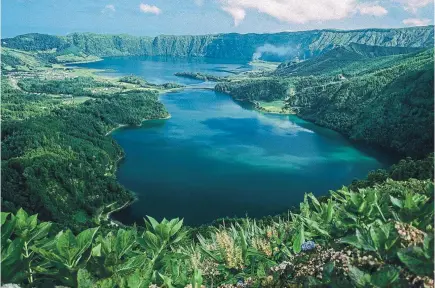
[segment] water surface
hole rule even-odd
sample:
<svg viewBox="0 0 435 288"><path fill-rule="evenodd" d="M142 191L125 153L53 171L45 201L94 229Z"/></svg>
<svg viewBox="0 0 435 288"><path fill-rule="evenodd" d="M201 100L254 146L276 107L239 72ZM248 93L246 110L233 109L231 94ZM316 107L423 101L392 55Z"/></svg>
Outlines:
<svg viewBox="0 0 435 288"><path fill-rule="evenodd" d="M146 214L158 219L178 217L184 218L187 224L196 225L209 222L220 217L245 216L259 217L282 212L303 200L304 192L312 192L316 195L326 195L328 191L349 184L356 178L364 178L370 170L391 165L391 158L375 150L358 147L336 132L315 125L293 116L263 114L235 102L227 95L205 90L186 90L181 92L164 94L160 98L172 116L169 120L145 121L142 126L116 130L112 135L126 152L126 157L121 161L117 175L119 182L137 194L138 202L114 215L116 219L124 223L142 222ZM246 65L234 63L182 60L166 61L135 58L116 58L85 65L89 67L108 68L116 70L117 75L136 74L156 83L175 81L189 84L189 80L172 76L177 71L198 71L226 75L222 70L249 69Z"/></svg>

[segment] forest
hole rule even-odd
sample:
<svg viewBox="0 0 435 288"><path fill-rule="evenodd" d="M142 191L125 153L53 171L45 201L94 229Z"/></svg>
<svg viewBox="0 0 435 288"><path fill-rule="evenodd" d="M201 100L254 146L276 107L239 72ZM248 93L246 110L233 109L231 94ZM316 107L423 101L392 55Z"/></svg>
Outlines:
<svg viewBox="0 0 435 288"><path fill-rule="evenodd" d="M65 36L28 34L2 40L1 112L2 116L1 284L15 283L23 287L142 287L146 288L259 287L433 287L434 259L433 129L434 49L426 49L433 44L433 26L398 29L370 29L350 31L329 30L271 34L136 37L125 35L102 35L87 33L75 33ZM181 219L164 219L159 222L150 215L143 222L133 226L125 226L110 219L109 212L135 200L134 194L118 183L115 175L118 161L124 156L121 148L108 134L123 125L140 125L144 120L165 118L170 115L158 98L160 92L184 87L174 83L156 85L134 75L109 80L88 72L60 65L69 61L96 60L104 56L138 55L203 56L250 59L257 48L266 43L280 44L303 43L298 51L274 71L231 76L231 79L191 72L179 72L178 76L219 82L214 89L241 101L285 101L286 107L302 118L338 131L353 140L381 147L390 153L398 153L404 158L389 168L369 172L366 177L318 198L308 192L298 207L259 219L243 218L224 218L199 227L186 227ZM229 49L239 42L240 50ZM359 39L360 43L351 43L350 39Z"/></svg>
<svg viewBox="0 0 435 288"><path fill-rule="evenodd" d="M313 75L307 76L304 69L311 72L312 66L304 63L309 62L316 64L314 59L294 65L296 69L289 75L285 75L286 68L281 67L269 74L244 80L218 83L215 90L230 94L234 99L246 101L261 100L266 101L285 100L289 109L293 110L299 117L338 131L352 139L387 148L407 156L422 157L433 151L433 113L434 105L433 92L434 88L433 69L434 49L428 49L422 52L399 55L374 57L370 59L365 58L366 63L362 66L360 56L346 62L336 71L341 59L335 55L329 57L335 61L319 69L324 72L318 76ZM330 52L317 58L325 59ZM348 53L340 55L348 58ZM324 65L324 61L316 65Z"/></svg>

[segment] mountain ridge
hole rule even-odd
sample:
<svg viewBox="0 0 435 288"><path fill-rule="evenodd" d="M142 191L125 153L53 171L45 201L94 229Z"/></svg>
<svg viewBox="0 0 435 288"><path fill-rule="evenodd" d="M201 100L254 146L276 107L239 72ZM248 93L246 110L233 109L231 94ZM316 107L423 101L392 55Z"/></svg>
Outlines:
<svg viewBox="0 0 435 288"><path fill-rule="evenodd" d="M76 49L81 52L88 54L102 57L123 56L166 56L222 58L251 59L258 49L262 49L262 55L266 60L272 56L273 51L267 51L266 44L277 47L286 49L286 53L277 57L280 61L291 59L295 57L308 58L318 55L339 45L346 45L353 43L390 47L394 46L409 47L428 47L433 45L434 33L434 26L387 29L376 28L353 30L317 30L258 34L252 33L245 34L229 33L202 35L160 35L155 37L147 36L135 36L123 34L74 33L63 36L59 36L35 33L21 35L11 38L1 39L4 47L29 51L50 50L55 49L57 53L61 53Z"/></svg>

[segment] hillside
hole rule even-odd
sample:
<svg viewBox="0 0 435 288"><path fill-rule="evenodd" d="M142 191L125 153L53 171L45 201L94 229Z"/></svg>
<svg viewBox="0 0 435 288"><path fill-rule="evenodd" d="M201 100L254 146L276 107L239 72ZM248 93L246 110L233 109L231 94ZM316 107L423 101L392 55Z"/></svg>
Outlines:
<svg viewBox="0 0 435 288"><path fill-rule="evenodd" d="M396 62L408 57L412 57L412 53L416 53L421 52L425 48L403 47L389 47L365 45L365 44L350 43L349 45L339 46L325 52L317 57L311 58L305 61L293 61L281 63L273 75L284 76L296 75L300 76L319 75L333 75L338 74L353 75L357 73L361 74L369 71L391 66Z"/></svg>
<svg viewBox="0 0 435 288"><path fill-rule="evenodd" d="M433 26L393 29L370 29L346 31L334 30L318 30L298 32L287 32L272 34L225 34L194 36L169 36L165 35L154 37L138 37L126 35L103 35L88 33L75 33L64 36L57 36L38 34L28 34L10 38L2 39L2 45L5 47L30 51L45 51L54 49L57 53L67 51L73 51L101 57L114 56L141 55L155 56L155 55L192 57L193 56L218 58L251 59L255 56L264 59L282 60L297 57L303 59L318 55L338 45L346 45L352 43L390 47L390 46L409 47L429 47L433 44L434 32ZM268 50L271 45L285 50L281 55L277 55Z"/></svg>
<svg viewBox="0 0 435 288"><path fill-rule="evenodd" d="M220 83L216 85L216 90L232 95L235 99L249 101L264 101L287 100L287 107L291 109L299 116L320 125L336 130L353 139L387 148L406 155L417 156L424 156L433 150L433 110L434 106L433 95L434 88L433 69L433 48L422 52L395 56L377 57L372 58L364 65L360 65L358 60L344 61L343 66L339 65L341 57L345 57L349 54L343 54L337 58L335 52L331 61L326 57L329 53L309 60L316 68L323 72L321 76L298 76L299 72L289 76L270 76L254 78L246 80ZM316 67L316 58L330 63L321 69ZM314 67L304 66L300 74L304 75ZM341 71L346 77L335 74L339 66Z"/></svg>

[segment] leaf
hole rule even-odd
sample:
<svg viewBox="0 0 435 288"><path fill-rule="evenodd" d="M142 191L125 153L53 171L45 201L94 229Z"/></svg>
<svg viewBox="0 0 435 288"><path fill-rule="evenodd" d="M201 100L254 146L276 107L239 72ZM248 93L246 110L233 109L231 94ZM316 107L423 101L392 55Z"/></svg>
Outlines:
<svg viewBox="0 0 435 288"><path fill-rule="evenodd" d="M6 222L5 223L1 228L1 244L3 245L9 239L13 232L15 228L16 221L16 217L13 217L12 219Z"/></svg>
<svg viewBox="0 0 435 288"><path fill-rule="evenodd" d="M146 282L141 276L141 273L138 271L136 271L136 272L132 274L127 277L127 281L128 287L143 287Z"/></svg>
<svg viewBox="0 0 435 288"><path fill-rule="evenodd" d="M176 224L174 225L170 231L170 235L171 237L175 235L181 228L183 224L183 220L181 220Z"/></svg>
<svg viewBox="0 0 435 288"><path fill-rule="evenodd" d="M120 229L117 234L115 242L115 250L119 260L124 254L128 253L135 242L134 236L134 232L130 230L128 231L123 230L125 229Z"/></svg>
<svg viewBox="0 0 435 288"><path fill-rule="evenodd" d="M390 199L393 205L394 205L400 208L403 208L403 204L402 201L390 195Z"/></svg>
<svg viewBox="0 0 435 288"><path fill-rule="evenodd" d="M36 214L34 215L33 215L29 217L28 216L27 223L26 222L27 226L30 230L31 230L35 229L37 225L37 217L38 215Z"/></svg>
<svg viewBox="0 0 435 288"><path fill-rule="evenodd" d="M363 248L362 247L359 241L357 236L355 235L349 235L344 237L339 240L340 243L345 243L353 246L359 249Z"/></svg>
<svg viewBox="0 0 435 288"><path fill-rule="evenodd" d="M150 231L146 231L143 236L145 241L147 245L148 246L144 248L152 249L156 249L160 248L160 242L157 236L151 232Z"/></svg>
<svg viewBox="0 0 435 288"><path fill-rule="evenodd" d="M349 266L349 270L348 275L355 287L362 287L360 288L366 287L366 286L370 280L370 275L364 273L364 272L353 266Z"/></svg>
<svg viewBox="0 0 435 288"><path fill-rule="evenodd" d="M320 228L317 222L314 221L304 217L301 217L307 225L310 228L314 228L316 231L325 236L327 237L331 236L329 234L326 230Z"/></svg>
<svg viewBox="0 0 435 288"><path fill-rule="evenodd" d="M328 282L331 281L333 270L334 272L335 267L335 263L333 262L327 262L323 267L323 279Z"/></svg>
<svg viewBox="0 0 435 288"><path fill-rule="evenodd" d="M10 213L6 212L0 212L1 225L2 227L5 222L7 218Z"/></svg>
<svg viewBox="0 0 435 288"><path fill-rule="evenodd" d="M102 246L100 242L98 245L92 248L91 255L94 257L101 257L101 246Z"/></svg>
<svg viewBox="0 0 435 288"><path fill-rule="evenodd" d="M2 243L3 248L2 246L1 262L2 270L8 268L8 266L15 264L21 260L21 254L24 244L24 240L18 238L9 243L9 244L5 250L5 248L6 244Z"/></svg>
<svg viewBox="0 0 435 288"><path fill-rule="evenodd" d="M95 227L97 228L92 228L85 230L78 235L77 235L76 239L77 245L77 251L75 255L74 255L76 258L82 255L91 245L94 237L99 228L100 227Z"/></svg>
<svg viewBox="0 0 435 288"><path fill-rule="evenodd" d="M162 224L158 224L155 229L155 234L158 235L161 240L168 241L170 236L170 228L168 225L161 223Z"/></svg>
<svg viewBox="0 0 435 288"><path fill-rule="evenodd" d="M71 264L72 262L73 255L76 253L77 249L77 244L76 239L71 231L72 230L68 230L64 232L60 232L57 237L57 241L56 245L57 251L62 258L66 260L67 264Z"/></svg>
<svg viewBox="0 0 435 288"><path fill-rule="evenodd" d="M115 268L117 273L127 273L142 267L146 262L147 258L146 259L146 255L139 255L137 256L128 258L128 260L122 263Z"/></svg>
<svg viewBox="0 0 435 288"><path fill-rule="evenodd" d="M333 209L333 205L331 199L328 199L327 213L326 222L326 223L330 223L331 222L333 218L333 214L334 210Z"/></svg>
<svg viewBox="0 0 435 288"><path fill-rule="evenodd" d="M431 276L433 272L434 266L433 262L430 258L427 259L423 250L419 247L413 246L415 247L411 247L403 249L397 253L398 256L401 261L409 270L418 275Z"/></svg>
<svg viewBox="0 0 435 288"><path fill-rule="evenodd" d="M301 252L301 248L302 244L305 242L304 231L304 227L302 223L301 225L298 234L297 234L293 243L293 250L295 253L299 253Z"/></svg>
<svg viewBox="0 0 435 288"><path fill-rule="evenodd" d="M151 227L155 230L157 225L159 225L159 224L153 217L149 216L147 216L149 223L153 226Z"/></svg>
<svg viewBox="0 0 435 288"><path fill-rule="evenodd" d="M400 271L401 270L396 267L391 265L386 265L381 268L375 273L371 276L371 283L377 287L391 287L391 285L395 283L399 278Z"/></svg>
<svg viewBox="0 0 435 288"><path fill-rule="evenodd" d="M92 278L92 275L85 269L79 269L77 273L77 282L78 288L93 288L94 286L94 282Z"/></svg>
<svg viewBox="0 0 435 288"><path fill-rule="evenodd" d="M48 222L43 222L39 224L36 229L33 230L29 237L28 243L34 240L39 240L47 236L51 227L52 223Z"/></svg>

